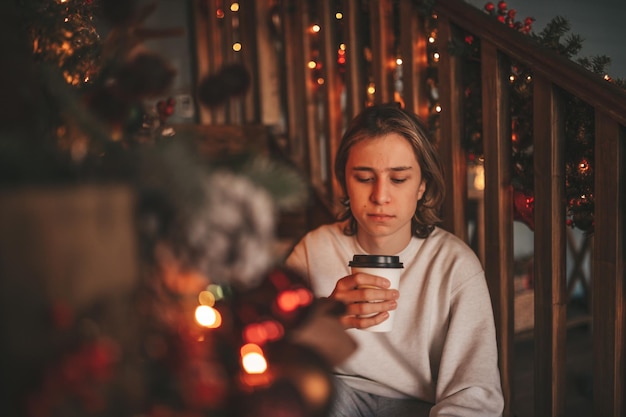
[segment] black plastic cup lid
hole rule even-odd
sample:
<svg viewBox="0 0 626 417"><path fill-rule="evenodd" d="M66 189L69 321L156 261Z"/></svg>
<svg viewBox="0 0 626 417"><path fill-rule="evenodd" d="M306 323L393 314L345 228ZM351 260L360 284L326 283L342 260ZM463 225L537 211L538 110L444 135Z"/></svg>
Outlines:
<svg viewBox="0 0 626 417"><path fill-rule="evenodd" d="M399 260L399 256L375 255L354 255L353 260L349 262L349 267L359 267L382 268L403 268L403 264Z"/></svg>

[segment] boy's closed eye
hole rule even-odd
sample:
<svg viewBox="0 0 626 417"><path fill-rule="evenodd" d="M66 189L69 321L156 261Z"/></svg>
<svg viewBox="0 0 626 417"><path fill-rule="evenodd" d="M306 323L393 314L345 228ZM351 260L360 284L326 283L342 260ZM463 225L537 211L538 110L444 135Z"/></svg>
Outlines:
<svg viewBox="0 0 626 417"><path fill-rule="evenodd" d="M402 177L404 178L393 178L390 180L394 183L400 184L406 182L408 178L406 177Z"/></svg>

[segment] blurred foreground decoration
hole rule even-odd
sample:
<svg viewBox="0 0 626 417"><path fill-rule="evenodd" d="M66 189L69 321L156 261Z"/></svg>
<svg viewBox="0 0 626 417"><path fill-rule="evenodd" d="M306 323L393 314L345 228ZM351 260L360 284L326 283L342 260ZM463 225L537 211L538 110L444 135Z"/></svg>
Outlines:
<svg viewBox="0 0 626 417"><path fill-rule="evenodd" d="M3 65L2 84L13 107L1 114L0 139L0 309L1 369L0 412L7 417L106 416L324 416L332 396L331 367L347 357L356 348L337 321L338 305L316 300L301 277L280 267L283 253L277 253L274 231L278 211L305 203L307 186L298 173L267 155L250 152L220 153L215 160L198 150L211 136L200 138L190 130L165 130L163 113L153 120L145 114L144 100L166 92L173 75L166 60L143 48L142 36L172 34L177 31L153 31L141 26L152 7L134 8L132 2L112 1L101 4L114 29L90 62L96 64L88 77L66 77L68 60L61 66L31 54L29 28L56 22L54 13L80 13L84 23L94 1L11 0L7 6L8 24L0 28L2 53L15 58Z"/></svg>

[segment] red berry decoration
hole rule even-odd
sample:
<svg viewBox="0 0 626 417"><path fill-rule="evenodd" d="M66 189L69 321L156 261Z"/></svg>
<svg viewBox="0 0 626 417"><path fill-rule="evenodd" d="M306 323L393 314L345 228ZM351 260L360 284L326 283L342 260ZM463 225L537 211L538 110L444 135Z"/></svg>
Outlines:
<svg viewBox="0 0 626 417"><path fill-rule="evenodd" d="M498 3L498 7L499 11L503 12L506 11L506 10L508 6L506 2L505 1L501 1Z"/></svg>
<svg viewBox="0 0 626 417"><path fill-rule="evenodd" d="M171 97L166 100L162 100L158 101L156 106L159 120L162 124L166 122L167 118L173 115L175 111L175 100Z"/></svg>
<svg viewBox="0 0 626 417"><path fill-rule="evenodd" d="M495 8L495 7L494 3L490 2L488 2L484 7L487 12L493 12Z"/></svg>

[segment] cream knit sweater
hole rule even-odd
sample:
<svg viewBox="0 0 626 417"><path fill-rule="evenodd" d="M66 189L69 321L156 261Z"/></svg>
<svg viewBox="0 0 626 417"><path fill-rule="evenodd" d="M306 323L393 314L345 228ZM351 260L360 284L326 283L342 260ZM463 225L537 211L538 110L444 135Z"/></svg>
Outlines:
<svg viewBox="0 0 626 417"><path fill-rule="evenodd" d="M434 404L429 416L474 416L479 417L500 416L503 409L493 314L482 266L472 250L459 238L437 227L427 239L413 237L406 248L397 254L405 268L400 281L398 307L395 314L394 330L388 333L377 333L354 329L346 330L358 343L357 351L336 369L337 375L354 388L378 395L395 398L413 397ZM285 263L308 278L316 296L327 297L333 291L336 281L350 273L348 263L354 254L366 254L354 237L344 236L341 223L323 226L307 234L295 247Z"/></svg>

